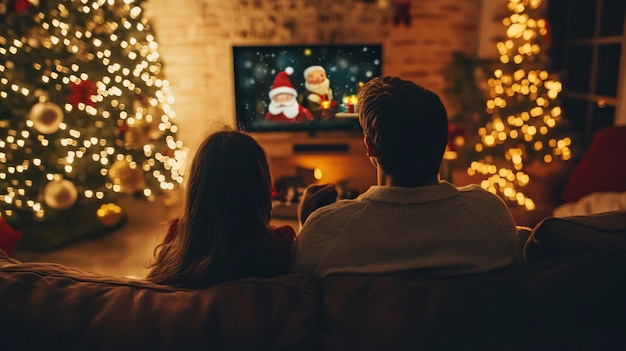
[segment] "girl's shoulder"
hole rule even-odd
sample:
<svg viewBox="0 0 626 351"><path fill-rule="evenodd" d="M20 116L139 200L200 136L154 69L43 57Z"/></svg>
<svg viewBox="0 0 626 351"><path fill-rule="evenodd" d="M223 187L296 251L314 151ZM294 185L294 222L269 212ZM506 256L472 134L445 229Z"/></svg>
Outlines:
<svg viewBox="0 0 626 351"><path fill-rule="evenodd" d="M296 235L294 228L289 225L281 225L283 226L278 226L274 228L273 229L276 236L280 239L285 239L285 240L289 239L294 240Z"/></svg>

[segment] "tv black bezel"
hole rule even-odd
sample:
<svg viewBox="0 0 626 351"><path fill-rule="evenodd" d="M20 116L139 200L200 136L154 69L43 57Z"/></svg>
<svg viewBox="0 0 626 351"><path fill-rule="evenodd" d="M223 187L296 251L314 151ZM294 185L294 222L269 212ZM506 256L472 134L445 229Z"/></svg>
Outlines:
<svg viewBox="0 0 626 351"><path fill-rule="evenodd" d="M383 74L383 45L379 43L359 43L357 44L294 44L280 45L276 44L262 45L233 45L231 50L233 63L233 82L235 117L237 128L244 131L256 133L279 132L308 132L312 134L318 131L357 131L361 129L358 119L353 117L341 118L336 117L329 120L316 120L311 122L274 124L251 124L252 120L246 115L240 104L251 103L249 95L244 101L238 85L237 59L241 56L240 50L249 52L256 51L271 51L278 52L282 49L293 50L301 50L310 49L314 51L325 50L342 50L347 48L353 52L364 48L373 49L377 52L376 58L379 62L377 64L378 69L373 72L371 76L355 82L355 90L358 83L364 83L375 76ZM291 78L295 86L302 88L299 83L303 82L304 78L297 78L298 67L292 67L297 70ZM302 68L312 64L323 64L317 60L303 61ZM333 72L328 72L329 80L333 81ZM274 67L275 71L283 70L287 67ZM341 97L336 96L336 100L340 101ZM269 96L265 101L269 102Z"/></svg>

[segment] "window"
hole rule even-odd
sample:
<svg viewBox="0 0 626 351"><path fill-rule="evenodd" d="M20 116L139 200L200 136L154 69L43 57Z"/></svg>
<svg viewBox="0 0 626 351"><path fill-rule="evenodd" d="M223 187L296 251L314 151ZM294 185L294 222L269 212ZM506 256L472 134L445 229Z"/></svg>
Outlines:
<svg viewBox="0 0 626 351"><path fill-rule="evenodd" d="M563 91L561 95L565 117L570 121L575 132L580 133L583 149L589 145L594 132L603 127L615 124L619 115L624 125L626 112L626 34L625 26L626 0L571 1L567 0L550 0L548 11L548 20L551 26L553 42L552 49L552 58L556 69L562 71Z"/></svg>

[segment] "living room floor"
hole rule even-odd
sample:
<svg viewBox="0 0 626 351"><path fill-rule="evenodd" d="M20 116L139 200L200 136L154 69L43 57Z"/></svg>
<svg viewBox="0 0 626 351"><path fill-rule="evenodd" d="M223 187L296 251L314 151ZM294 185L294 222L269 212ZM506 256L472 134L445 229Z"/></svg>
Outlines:
<svg viewBox="0 0 626 351"><path fill-rule="evenodd" d="M144 278L148 272L147 264L152 261L154 249L163 239L167 228L167 221L178 208L167 205L165 199L157 199L154 203L131 197L120 199L119 204L127 215L127 222L122 228L103 236L74 243L53 251L45 252L35 252L19 250L14 251L13 257L23 262L52 262L86 271L117 276L126 276L136 278ZM288 224L296 228L296 221L288 219L275 219L272 224L279 225Z"/></svg>
<svg viewBox="0 0 626 351"><path fill-rule="evenodd" d="M168 219L172 209L161 199L154 202L150 202L140 199L129 197L120 199L119 203L127 217L127 222L122 228L100 237L73 243L56 250L47 252L35 252L23 251L18 248L13 256L23 262L52 262L87 271L111 275L144 278L148 271L146 266L150 261L154 248L163 238L166 228Z"/></svg>

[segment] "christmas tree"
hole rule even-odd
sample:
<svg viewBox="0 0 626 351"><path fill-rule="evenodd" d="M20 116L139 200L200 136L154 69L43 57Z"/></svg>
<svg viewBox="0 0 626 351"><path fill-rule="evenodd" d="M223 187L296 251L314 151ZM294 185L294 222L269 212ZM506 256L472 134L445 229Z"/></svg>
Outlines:
<svg viewBox="0 0 626 351"><path fill-rule="evenodd" d="M476 129L476 140L467 143L467 148L473 155L468 170L469 175L481 174L488 177L481 182L482 187L501 196L512 204L524 206L531 211L535 206L533 200L525 195L522 190L531 180L529 175L524 171L526 166L535 161L548 163L558 160L569 160L572 156L572 139L567 134L558 97L561 90L561 83L555 75L549 72L549 59L547 52L550 39L548 24L542 16L543 12L541 0L509 0L507 6L512 15L503 19L506 30L506 38L498 42L499 62L493 68L493 76L488 79L488 91L485 110L486 122Z"/></svg>
<svg viewBox="0 0 626 351"><path fill-rule="evenodd" d="M177 189L182 182L185 154L181 141L176 139L177 127L173 122L172 102L154 34L143 12L141 0L1 0L0 5L0 197L0 220L23 233L22 241L34 249L48 249L85 236L103 232L122 223L124 216L116 202L121 193L149 198Z"/></svg>

